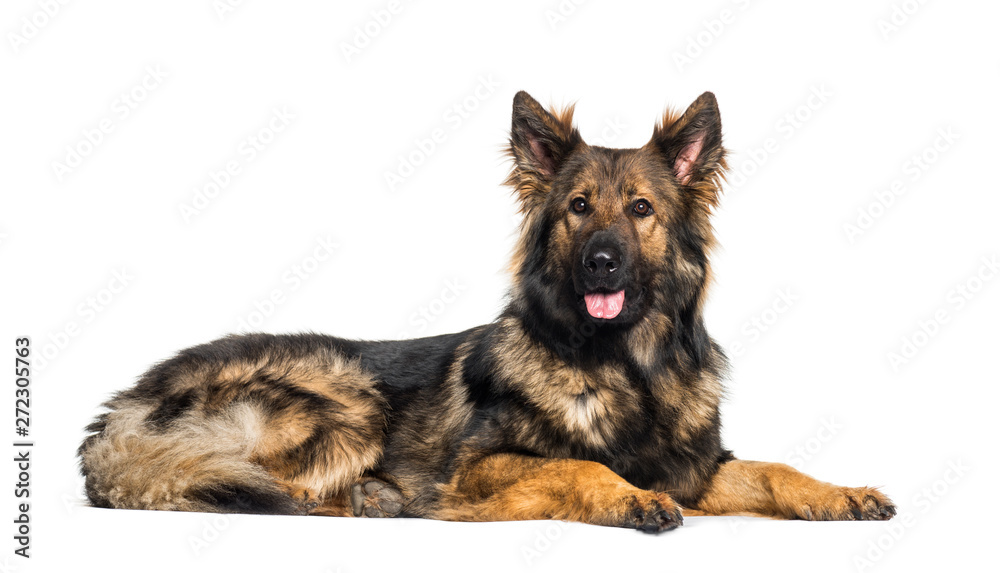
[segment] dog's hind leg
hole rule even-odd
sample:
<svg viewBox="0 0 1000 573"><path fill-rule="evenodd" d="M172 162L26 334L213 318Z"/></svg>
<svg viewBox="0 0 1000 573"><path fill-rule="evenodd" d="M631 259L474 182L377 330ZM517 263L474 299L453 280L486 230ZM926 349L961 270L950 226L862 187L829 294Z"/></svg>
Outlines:
<svg viewBox="0 0 1000 573"><path fill-rule="evenodd" d="M364 477L356 482L351 488L350 499L353 515L359 517L394 517L400 514L404 508L405 502L401 491L395 487L379 479Z"/></svg>
<svg viewBox="0 0 1000 573"><path fill-rule="evenodd" d="M749 514L782 519L826 520L886 520L895 515L896 509L891 500L875 488L865 487L843 487L819 481L784 464L738 460L732 460L721 465L708 486L690 512L685 508L685 515L705 515Z"/></svg>
<svg viewBox="0 0 1000 573"><path fill-rule="evenodd" d="M298 488L292 484L283 484L292 497L301 501L302 512L311 515L346 517L397 517L403 512L405 505L404 497L400 490L391 484L375 478L363 476L347 489L329 495L321 499L312 492Z"/></svg>
<svg viewBox="0 0 1000 573"><path fill-rule="evenodd" d="M682 524L681 510L667 494L640 489L633 486L602 464L583 460L539 458L513 454L495 454L465 464L446 487L438 510L428 517L456 521L491 521L549 519L576 521L600 525L633 528L648 532L656 532L673 529Z"/></svg>

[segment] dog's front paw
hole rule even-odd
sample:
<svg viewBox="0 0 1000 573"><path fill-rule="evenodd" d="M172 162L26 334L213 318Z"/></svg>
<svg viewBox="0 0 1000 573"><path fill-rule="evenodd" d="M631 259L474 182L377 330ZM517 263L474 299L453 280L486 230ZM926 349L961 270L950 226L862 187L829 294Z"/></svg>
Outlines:
<svg viewBox="0 0 1000 573"><path fill-rule="evenodd" d="M683 524L681 509L668 495L654 492L642 492L642 495L633 496L628 505L626 518L623 526L649 533L655 533L672 530Z"/></svg>
<svg viewBox="0 0 1000 573"><path fill-rule="evenodd" d="M806 504L800 508L798 517L809 520L889 520L896 514L896 507L890 499L875 488L863 487L857 488L833 486L829 489L821 499Z"/></svg>

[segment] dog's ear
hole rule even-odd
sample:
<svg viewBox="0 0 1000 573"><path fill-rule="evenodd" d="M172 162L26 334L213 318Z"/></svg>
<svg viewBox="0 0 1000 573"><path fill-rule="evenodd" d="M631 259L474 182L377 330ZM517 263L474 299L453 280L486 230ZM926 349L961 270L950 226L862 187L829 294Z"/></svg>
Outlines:
<svg viewBox="0 0 1000 573"><path fill-rule="evenodd" d="M664 155L678 183L704 195L704 201L713 206L717 204L721 179L726 169L725 150L722 144L721 121L716 98L712 92L705 92L694 101L679 118L675 112L667 110L660 124L656 126L650 145Z"/></svg>
<svg viewBox="0 0 1000 573"><path fill-rule="evenodd" d="M582 139L577 129L572 124L573 106L553 114L546 110L526 92L520 91L514 97L509 151L515 164L507 181L516 188L526 210L545 195L563 162L578 145L582 144Z"/></svg>

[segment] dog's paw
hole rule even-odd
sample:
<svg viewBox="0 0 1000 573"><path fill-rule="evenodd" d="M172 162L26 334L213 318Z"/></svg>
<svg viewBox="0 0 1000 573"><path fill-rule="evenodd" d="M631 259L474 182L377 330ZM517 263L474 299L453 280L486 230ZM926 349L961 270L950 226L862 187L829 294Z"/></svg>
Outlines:
<svg viewBox="0 0 1000 573"><path fill-rule="evenodd" d="M309 489L290 482L278 481L277 484L280 487L290 496L297 506L297 513L305 515L310 513L320 505L320 501L316 493Z"/></svg>
<svg viewBox="0 0 1000 573"><path fill-rule="evenodd" d="M672 530L683 524L681 509L668 495L654 492L643 492L644 495L633 496L627 510L628 514L624 526L648 533L655 533Z"/></svg>
<svg viewBox="0 0 1000 573"><path fill-rule="evenodd" d="M395 517L402 511L404 504L404 499L402 494L399 490L385 482L372 478L363 478L351 488L350 500L354 516L359 517Z"/></svg>
<svg viewBox="0 0 1000 573"><path fill-rule="evenodd" d="M875 488L863 487L858 488L844 487L832 487L820 500L806 504L800 508L798 517L809 520L887 520L896 515L896 507L890 499Z"/></svg>

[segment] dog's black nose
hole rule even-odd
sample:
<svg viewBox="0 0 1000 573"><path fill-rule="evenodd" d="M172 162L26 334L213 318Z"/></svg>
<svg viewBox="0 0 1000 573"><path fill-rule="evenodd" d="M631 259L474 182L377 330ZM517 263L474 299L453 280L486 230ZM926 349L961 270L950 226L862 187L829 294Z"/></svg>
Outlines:
<svg viewBox="0 0 1000 573"><path fill-rule="evenodd" d="M595 249L588 253L584 260L584 266L588 272L592 274L596 277L606 277L617 270L621 267L621 257L618 251L612 247L605 246Z"/></svg>

